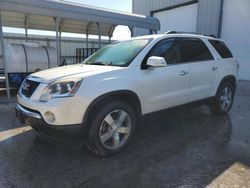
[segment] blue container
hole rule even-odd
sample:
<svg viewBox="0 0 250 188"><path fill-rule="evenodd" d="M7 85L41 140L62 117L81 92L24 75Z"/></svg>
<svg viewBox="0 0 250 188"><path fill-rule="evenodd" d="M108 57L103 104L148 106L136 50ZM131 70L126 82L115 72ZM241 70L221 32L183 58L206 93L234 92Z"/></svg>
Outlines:
<svg viewBox="0 0 250 188"><path fill-rule="evenodd" d="M24 79L31 73L8 73L9 81L9 83L10 87L15 88L19 88Z"/></svg>

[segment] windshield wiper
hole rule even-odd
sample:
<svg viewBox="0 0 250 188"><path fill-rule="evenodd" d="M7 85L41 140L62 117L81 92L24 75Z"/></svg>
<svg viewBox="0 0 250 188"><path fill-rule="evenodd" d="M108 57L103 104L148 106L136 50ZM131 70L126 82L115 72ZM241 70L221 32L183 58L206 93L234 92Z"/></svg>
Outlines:
<svg viewBox="0 0 250 188"><path fill-rule="evenodd" d="M91 65L98 65L111 66L112 64L112 62L88 62L84 64Z"/></svg>

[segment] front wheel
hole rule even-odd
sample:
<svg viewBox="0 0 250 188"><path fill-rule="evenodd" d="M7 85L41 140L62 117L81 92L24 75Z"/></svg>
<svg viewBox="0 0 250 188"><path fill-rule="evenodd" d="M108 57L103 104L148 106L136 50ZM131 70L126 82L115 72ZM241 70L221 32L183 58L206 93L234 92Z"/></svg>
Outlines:
<svg viewBox="0 0 250 188"><path fill-rule="evenodd" d="M101 156L107 156L115 154L121 151L129 142L135 130L136 122L136 117L135 113L131 107L127 104L122 102L117 101L117 102L108 103L102 104L102 107L96 111L95 116L92 122L89 126L88 135L88 148L93 152Z"/></svg>
<svg viewBox="0 0 250 188"><path fill-rule="evenodd" d="M230 110L232 106L234 98L234 92L235 88L234 87L231 83L227 82L226 82L222 84L218 90L218 91L211 105L211 109L212 113L219 115L228 113Z"/></svg>

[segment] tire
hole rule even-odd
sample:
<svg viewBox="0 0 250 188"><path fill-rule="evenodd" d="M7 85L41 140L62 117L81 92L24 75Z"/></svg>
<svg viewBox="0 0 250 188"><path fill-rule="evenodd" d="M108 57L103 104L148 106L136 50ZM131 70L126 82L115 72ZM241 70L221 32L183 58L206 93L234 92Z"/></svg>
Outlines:
<svg viewBox="0 0 250 188"><path fill-rule="evenodd" d="M87 146L89 150L98 155L105 157L113 155L118 153L126 147L129 143L135 131L136 123L136 115L133 109L128 104L118 101L108 103L101 103L101 109L99 105L97 110L96 108L95 113L96 115L90 123L87 134Z"/></svg>
<svg viewBox="0 0 250 188"><path fill-rule="evenodd" d="M211 112L216 115L223 115L228 113L232 107L233 102L234 100L235 86L234 86L229 82L225 82L221 84L218 90L216 95L212 101L212 103L210 106Z"/></svg>

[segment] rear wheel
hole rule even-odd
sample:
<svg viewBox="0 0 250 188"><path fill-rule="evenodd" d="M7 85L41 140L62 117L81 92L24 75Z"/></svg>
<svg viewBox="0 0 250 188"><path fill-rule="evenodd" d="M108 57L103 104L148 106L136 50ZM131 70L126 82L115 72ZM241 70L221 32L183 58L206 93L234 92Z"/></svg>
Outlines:
<svg viewBox="0 0 250 188"><path fill-rule="evenodd" d="M230 82L226 82L222 84L221 84L215 97L211 105L211 109L212 113L217 114L219 115L228 113L230 110L232 106L234 98L234 94L235 88Z"/></svg>
<svg viewBox="0 0 250 188"><path fill-rule="evenodd" d="M92 122L89 126L88 133L88 148L93 152L101 156L107 156L115 154L121 151L129 142L135 130L136 120L135 112L133 110L128 104L118 101L117 102L107 103L103 104L100 110L96 110L95 116Z"/></svg>

